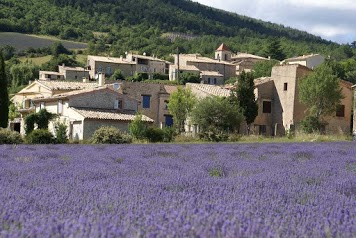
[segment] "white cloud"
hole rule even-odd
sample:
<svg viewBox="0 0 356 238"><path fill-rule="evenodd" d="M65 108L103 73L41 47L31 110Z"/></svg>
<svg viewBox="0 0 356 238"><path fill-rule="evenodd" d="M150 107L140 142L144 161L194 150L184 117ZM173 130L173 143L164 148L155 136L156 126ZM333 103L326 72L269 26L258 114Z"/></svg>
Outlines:
<svg viewBox="0 0 356 238"><path fill-rule="evenodd" d="M322 8L344 10L356 10L356 2L353 0L338 0L334 1L318 0L288 0L292 5L300 7L309 7Z"/></svg>
<svg viewBox="0 0 356 238"><path fill-rule="evenodd" d="M311 27L309 31L314 34L323 36L329 38L331 38L342 35L345 35L352 31L352 29L339 27L335 26L325 25L313 25L315 26Z"/></svg>

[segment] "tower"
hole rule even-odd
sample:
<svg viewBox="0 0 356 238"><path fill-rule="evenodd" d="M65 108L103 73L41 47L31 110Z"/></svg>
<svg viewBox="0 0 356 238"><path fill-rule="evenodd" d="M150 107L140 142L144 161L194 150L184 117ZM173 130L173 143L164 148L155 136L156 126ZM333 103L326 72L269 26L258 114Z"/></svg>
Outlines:
<svg viewBox="0 0 356 238"><path fill-rule="evenodd" d="M215 59L220 60L227 61L231 61L231 57L232 53L228 47L223 43L222 43L219 48L218 47L216 51L215 52Z"/></svg>

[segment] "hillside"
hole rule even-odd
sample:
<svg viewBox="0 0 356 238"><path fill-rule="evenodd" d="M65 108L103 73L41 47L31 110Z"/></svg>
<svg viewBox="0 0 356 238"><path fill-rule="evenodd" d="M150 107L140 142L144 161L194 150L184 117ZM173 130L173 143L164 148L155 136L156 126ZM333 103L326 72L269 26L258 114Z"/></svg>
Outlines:
<svg viewBox="0 0 356 238"><path fill-rule="evenodd" d="M257 54L262 54L263 47L273 36L282 39L282 45L287 56L314 52L329 53L338 47L335 43L329 42L311 34L275 24L265 22L205 6L195 2L182 0L31 0L25 1L17 0L0 1L0 33L9 31L57 36L63 39L72 39L89 43L94 37L94 32L102 32L107 33L98 41L92 43L102 45L99 51L105 49L105 44L111 44L109 51L114 55L122 54L128 50L135 50L158 55L167 55L180 46L183 52L198 52L204 54L209 54L223 41L227 43L233 51L246 51ZM171 42L161 36L168 32L179 32L198 36L192 40L182 39Z"/></svg>

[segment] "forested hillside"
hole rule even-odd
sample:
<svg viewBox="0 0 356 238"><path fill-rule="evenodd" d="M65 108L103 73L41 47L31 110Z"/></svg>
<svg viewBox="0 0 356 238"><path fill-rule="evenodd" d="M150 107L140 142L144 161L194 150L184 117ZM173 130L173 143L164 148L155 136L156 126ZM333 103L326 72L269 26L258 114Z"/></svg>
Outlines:
<svg viewBox="0 0 356 238"><path fill-rule="evenodd" d="M263 49L273 37L278 37L281 41L282 48L287 56L311 53L338 54L344 55L343 49L338 45L307 33L279 25L261 21L205 6L191 1L179 0L26 0L0 0L0 32L8 31L58 36L63 39L73 39L89 43L91 53L100 53L104 50L113 55L119 55L129 50L134 50L162 56L166 56L173 52L179 46L182 52L195 52L207 55L213 52L220 42L226 42L233 51L244 51L256 54L263 55ZM182 39L171 42L161 36L168 32L178 32L191 34L197 37L192 40Z"/></svg>

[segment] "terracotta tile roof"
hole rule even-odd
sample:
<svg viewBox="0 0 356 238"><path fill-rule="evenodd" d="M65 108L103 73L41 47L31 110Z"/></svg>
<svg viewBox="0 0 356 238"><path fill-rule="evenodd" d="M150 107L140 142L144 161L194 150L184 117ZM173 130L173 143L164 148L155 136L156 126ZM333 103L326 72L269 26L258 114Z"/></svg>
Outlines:
<svg viewBox="0 0 356 238"><path fill-rule="evenodd" d="M214 85L202 84L187 83L186 86L189 87L199 90L205 93L209 94L213 96L227 97L230 96L230 90L227 89L223 87Z"/></svg>
<svg viewBox="0 0 356 238"><path fill-rule="evenodd" d="M99 86L92 88L88 88L80 90L76 90L59 94L54 95L49 97L38 97L33 99L33 101L39 101L43 100L48 101L57 100L62 98L66 98L72 96L88 93L100 90L107 89L114 91L114 90L108 87L112 85L107 85L99 87Z"/></svg>
<svg viewBox="0 0 356 238"><path fill-rule="evenodd" d="M232 56L232 58L231 56L232 60L243 59L248 58L257 59L264 60L268 60L268 59L263 57L251 54L245 53L237 53L237 54Z"/></svg>
<svg viewBox="0 0 356 238"><path fill-rule="evenodd" d="M254 79L254 85L256 86L261 85L270 81L272 81L272 77L260 77L262 78L258 78Z"/></svg>
<svg viewBox="0 0 356 238"><path fill-rule="evenodd" d="M289 58L284 61L291 61L304 60L308 59L312 57L319 56L323 56L319 54L309 54L311 55L306 55L290 58Z"/></svg>
<svg viewBox="0 0 356 238"><path fill-rule="evenodd" d="M177 91L177 86L165 85L164 86L165 91L169 94L171 94L176 91Z"/></svg>
<svg viewBox="0 0 356 238"><path fill-rule="evenodd" d="M179 68L180 70L185 71L200 71L196 66L192 65L181 65ZM178 66L176 65L172 65L170 66L174 69L178 69Z"/></svg>
<svg viewBox="0 0 356 238"><path fill-rule="evenodd" d="M105 110L81 108L76 108L72 107L72 109L87 119L111 120L124 121L132 121L135 119L136 115L132 114L119 113L119 112L112 110ZM152 119L144 115L142 115L142 120L145 122L155 122Z"/></svg>
<svg viewBox="0 0 356 238"><path fill-rule="evenodd" d="M207 58L209 57L204 57L199 54L180 54L181 62L183 61L190 62L205 63L222 64L228 65L235 66L235 65L229 62L220 60L220 61L215 59Z"/></svg>
<svg viewBox="0 0 356 238"><path fill-rule="evenodd" d="M127 61L126 59L113 57L96 56L88 55L88 60L91 59L95 61L111 63L122 64L135 64L137 63Z"/></svg>
<svg viewBox="0 0 356 238"><path fill-rule="evenodd" d="M230 49L223 43L215 50L218 51L230 51Z"/></svg>
<svg viewBox="0 0 356 238"><path fill-rule="evenodd" d="M97 87L99 85L96 83L92 83L74 82L63 81L49 80L37 80L36 82L47 88L51 90L79 90L84 89Z"/></svg>
<svg viewBox="0 0 356 238"><path fill-rule="evenodd" d="M209 76L213 76L222 77L225 76L216 71L201 71L201 75Z"/></svg>
<svg viewBox="0 0 356 238"><path fill-rule="evenodd" d="M39 71L39 74L46 74L57 75L62 76L65 74L53 71Z"/></svg>

